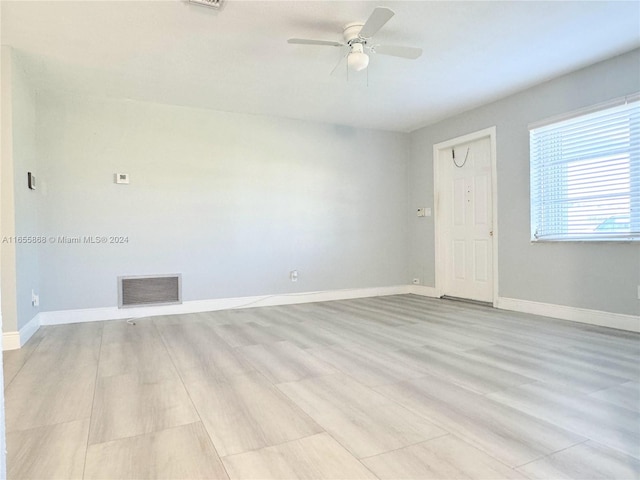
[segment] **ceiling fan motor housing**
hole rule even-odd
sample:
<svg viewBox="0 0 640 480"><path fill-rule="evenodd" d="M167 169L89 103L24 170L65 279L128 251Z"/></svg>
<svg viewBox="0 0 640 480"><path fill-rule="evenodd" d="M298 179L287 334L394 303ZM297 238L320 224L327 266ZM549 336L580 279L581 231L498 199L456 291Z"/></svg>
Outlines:
<svg viewBox="0 0 640 480"><path fill-rule="evenodd" d="M343 32L343 37L345 41L348 45L352 45L354 43L361 43L366 44L366 40L360 37L359 34L362 29L364 25L363 23L350 23L345 26Z"/></svg>

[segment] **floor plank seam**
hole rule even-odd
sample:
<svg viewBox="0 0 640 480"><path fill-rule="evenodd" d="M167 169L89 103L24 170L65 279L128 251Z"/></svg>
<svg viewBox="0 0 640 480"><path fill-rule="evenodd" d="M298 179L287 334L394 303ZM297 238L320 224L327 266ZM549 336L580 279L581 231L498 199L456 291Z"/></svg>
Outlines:
<svg viewBox="0 0 640 480"><path fill-rule="evenodd" d="M38 338L38 342L30 352L26 356L26 357L18 369L14 374L10 381L4 386L5 390L9 387L26 365L29 360L40 346L42 338ZM38 332L35 333L28 342L34 339L34 337ZM24 348L28 345L24 344L20 349ZM45 327L39 327L42 328L47 328Z"/></svg>
<svg viewBox="0 0 640 480"><path fill-rule="evenodd" d="M381 452L375 454L362 457L356 457L360 460L364 460L374 458L383 455L403 450L409 447L415 446L427 443L433 440L440 439L444 437L450 436L454 436L454 434L448 431L441 427L446 432L444 433L428 439L412 443L393 449L387 451Z"/></svg>
<svg viewBox="0 0 640 480"><path fill-rule="evenodd" d="M224 464L216 446L211 436L202 419L202 417L193 399L189 390L186 385L182 374L178 368L166 342L164 336L158 327L157 323L152 321L153 326L161 341L167 355L180 380L180 381L188 396L192 406L198 417L200 423L202 424L213 449L220 460L221 465L229 479L231 478L226 466Z"/></svg>
<svg viewBox="0 0 640 480"><path fill-rule="evenodd" d="M96 372L94 382L94 389L92 398L90 415L89 420L89 426L87 430L87 436L85 450L84 460L83 465L82 478L84 479L86 471L86 466L89 448L90 447L89 443L93 421L93 412L97 394L99 377L100 369L100 364L102 353L102 348L104 336L104 324L101 329L100 340L98 351L98 356L96 364Z"/></svg>
<svg viewBox="0 0 640 480"><path fill-rule="evenodd" d="M585 440L550 453L545 455L543 455L530 461L514 467L514 469L518 470L528 465L553 456L557 454L571 449L577 447L575 446L583 445L593 440L586 438Z"/></svg>

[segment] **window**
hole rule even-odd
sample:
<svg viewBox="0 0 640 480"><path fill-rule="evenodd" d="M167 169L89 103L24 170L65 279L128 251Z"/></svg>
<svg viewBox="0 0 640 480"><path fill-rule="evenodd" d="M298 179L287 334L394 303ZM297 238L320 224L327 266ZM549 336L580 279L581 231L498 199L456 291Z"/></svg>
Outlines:
<svg viewBox="0 0 640 480"><path fill-rule="evenodd" d="M532 241L592 241L605 240L640 241L640 100L637 95L632 99L628 98L616 102L615 106L600 107L596 110L566 119L530 127L531 183L531 229Z"/></svg>

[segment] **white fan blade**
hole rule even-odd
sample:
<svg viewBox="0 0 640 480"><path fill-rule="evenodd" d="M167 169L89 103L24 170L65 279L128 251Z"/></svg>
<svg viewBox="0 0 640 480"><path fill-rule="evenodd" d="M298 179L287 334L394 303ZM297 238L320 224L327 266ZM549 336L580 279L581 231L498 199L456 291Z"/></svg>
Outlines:
<svg viewBox="0 0 640 480"><path fill-rule="evenodd" d="M363 26L358 35L362 38L370 38L382 28L395 14L392 10L386 7L376 7Z"/></svg>
<svg viewBox="0 0 640 480"><path fill-rule="evenodd" d="M329 46L340 47L345 45L338 42L332 41L316 40L310 39L306 39L292 38L288 40L289 45L290 44L315 45L325 46Z"/></svg>
<svg viewBox="0 0 640 480"><path fill-rule="evenodd" d="M413 47L380 45L370 48L373 53L392 56L410 59L415 59L419 58L422 54L422 48Z"/></svg>

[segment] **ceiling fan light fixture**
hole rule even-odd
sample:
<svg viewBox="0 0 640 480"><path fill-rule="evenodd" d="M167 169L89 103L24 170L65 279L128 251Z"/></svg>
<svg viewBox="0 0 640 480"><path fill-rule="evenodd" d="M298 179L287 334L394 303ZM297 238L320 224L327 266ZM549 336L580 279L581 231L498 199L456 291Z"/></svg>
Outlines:
<svg viewBox="0 0 640 480"><path fill-rule="evenodd" d="M358 71L364 70L368 66L369 60L369 56L365 53L364 53L362 44L354 44L348 56L347 60L348 66L351 70Z"/></svg>

